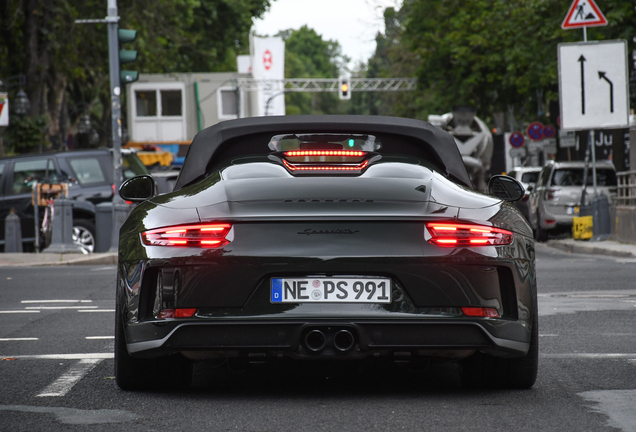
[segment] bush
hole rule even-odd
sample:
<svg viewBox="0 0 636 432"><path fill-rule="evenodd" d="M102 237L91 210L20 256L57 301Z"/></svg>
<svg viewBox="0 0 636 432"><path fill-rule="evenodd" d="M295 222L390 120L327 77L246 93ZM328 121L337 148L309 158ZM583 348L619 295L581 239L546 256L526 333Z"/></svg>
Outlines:
<svg viewBox="0 0 636 432"><path fill-rule="evenodd" d="M45 131L47 124L47 120L46 116L31 117L27 116L17 120L17 116L13 116L11 123L7 128L4 134L4 144L6 152L16 154L28 153L33 151L41 146L46 147Z"/></svg>

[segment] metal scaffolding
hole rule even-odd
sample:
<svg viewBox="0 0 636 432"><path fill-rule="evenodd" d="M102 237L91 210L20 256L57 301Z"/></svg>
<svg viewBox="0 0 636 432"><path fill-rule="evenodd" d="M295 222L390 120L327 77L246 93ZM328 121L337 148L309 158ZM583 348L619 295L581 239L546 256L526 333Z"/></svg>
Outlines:
<svg viewBox="0 0 636 432"><path fill-rule="evenodd" d="M273 89L283 91L286 93L293 92L339 92L339 79L305 78L275 80L269 79L265 80L261 80L245 78L239 78L234 81L237 88L246 91L256 91L262 89ZM349 78L350 91L407 91L416 90L417 86L417 78Z"/></svg>

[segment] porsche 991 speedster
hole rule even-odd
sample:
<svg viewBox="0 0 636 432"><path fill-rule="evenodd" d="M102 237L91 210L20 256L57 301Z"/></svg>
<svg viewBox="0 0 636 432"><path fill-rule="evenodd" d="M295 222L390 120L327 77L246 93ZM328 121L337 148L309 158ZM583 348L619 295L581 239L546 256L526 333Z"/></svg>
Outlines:
<svg viewBox="0 0 636 432"><path fill-rule="evenodd" d="M187 387L192 379L192 362L211 359L371 361L375 359L434 359L457 362L462 384L469 387L532 388L537 375L538 335L534 242L531 227L511 202L523 196L523 186L508 176L492 176L487 195L474 190L452 136L426 122L402 118L359 116L293 116L241 119L219 123L200 132L193 140L173 192L157 196L151 176L128 179L119 190L121 198L138 203L120 229L116 307L115 366L117 384L123 389L142 389L156 384Z"/></svg>

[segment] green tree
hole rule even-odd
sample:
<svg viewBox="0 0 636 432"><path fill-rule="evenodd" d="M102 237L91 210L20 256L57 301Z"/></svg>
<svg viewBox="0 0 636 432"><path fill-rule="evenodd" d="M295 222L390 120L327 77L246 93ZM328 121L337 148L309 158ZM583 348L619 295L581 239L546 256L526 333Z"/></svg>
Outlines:
<svg viewBox="0 0 636 432"><path fill-rule="evenodd" d="M518 116L537 120L537 101L551 108L552 122L558 114L558 83L557 44L564 42L582 41L582 30L561 30L561 24L567 12L567 4L548 0L406 0L399 11L387 10L385 14L386 33L379 36L376 53L369 63L368 74L378 76L395 75L401 71L411 73L419 79L417 92L394 97L394 104L380 103L378 107L390 113L426 119L429 114L447 112L454 104L469 104L475 106L481 117L488 118L494 113L513 107ZM632 0L605 0L601 7L609 22L607 27L588 28L588 40L627 39L631 50L635 47L633 41L636 31L636 13Z"/></svg>
<svg viewBox="0 0 636 432"><path fill-rule="evenodd" d="M59 146L65 135L84 112L88 112L105 145L110 131L110 106L108 64L108 44L106 24L75 24L75 19L102 18L106 15L106 1L100 0L2 0L0 7L0 78L22 74L26 75L26 91L31 102L30 116L45 116L48 124L47 145ZM247 52L249 30L254 17L260 17L269 8L270 0L118 0L119 28L131 28L139 31L135 47L139 52L139 59L135 64L135 69L150 73L189 72L203 72L235 69L235 54ZM9 97L14 97L16 89L11 89ZM7 131L8 136L13 133L11 125Z"/></svg>
<svg viewBox="0 0 636 432"><path fill-rule="evenodd" d="M407 0L398 11L391 7L385 9L384 14L385 31L376 35L376 51L366 65L359 65L358 72L359 77L378 78L415 77L419 64L418 58L409 48L408 44L403 43L404 24L410 12L410 4ZM352 113L359 114L382 115L389 115L418 118L421 113L422 103L428 93L420 87L419 91L415 92L353 92L352 97L353 104Z"/></svg>
<svg viewBox="0 0 636 432"><path fill-rule="evenodd" d="M285 78L337 78L344 69L348 61L347 57L342 54L342 49L337 41L325 40L314 30L305 25L297 30L287 30L280 33L285 42ZM289 93L285 94L286 102L286 111L288 115L303 114L334 114L343 109L336 93Z"/></svg>

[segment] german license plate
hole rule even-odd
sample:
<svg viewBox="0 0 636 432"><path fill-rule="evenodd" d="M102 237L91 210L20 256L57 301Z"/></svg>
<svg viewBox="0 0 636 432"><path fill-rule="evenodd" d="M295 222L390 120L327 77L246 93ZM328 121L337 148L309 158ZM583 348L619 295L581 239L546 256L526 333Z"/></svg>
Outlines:
<svg viewBox="0 0 636 432"><path fill-rule="evenodd" d="M327 277L323 278L271 278L271 303L307 303L311 302L334 303L391 303L391 280L387 278L375 277L360 278L346 277Z"/></svg>

